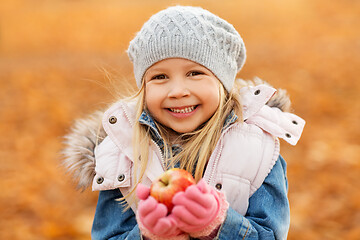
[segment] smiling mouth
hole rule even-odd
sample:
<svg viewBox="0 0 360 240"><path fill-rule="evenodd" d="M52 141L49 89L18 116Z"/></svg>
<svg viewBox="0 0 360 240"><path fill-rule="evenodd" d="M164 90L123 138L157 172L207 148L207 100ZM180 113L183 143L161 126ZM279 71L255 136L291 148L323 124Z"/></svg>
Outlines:
<svg viewBox="0 0 360 240"><path fill-rule="evenodd" d="M168 108L171 112L178 113L189 113L195 110L198 105L196 105L192 106L183 108Z"/></svg>

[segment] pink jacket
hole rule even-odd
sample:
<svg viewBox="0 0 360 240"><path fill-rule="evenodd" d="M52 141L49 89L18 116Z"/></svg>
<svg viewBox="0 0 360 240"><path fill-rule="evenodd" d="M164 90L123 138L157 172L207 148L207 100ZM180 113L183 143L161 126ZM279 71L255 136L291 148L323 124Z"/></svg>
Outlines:
<svg viewBox="0 0 360 240"><path fill-rule="evenodd" d="M259 85L254 87L245 87L241 89L244 122L232 124L224 130L209 160L204 176L207 183L224 192L231 207L241 214L245 215L248 205L248 199L262 184L278 158L280 147L278 138L282 138L294 146L299 139L305 124L304 120L297 116L266 105L277 90L266 85ZM128 103L121 101L111 106L104 114L102 124L107 135L104 139L95 149L95 174L92 185L93 191L119 188L124 196L131 190L133 182L132 172L136 169L133 169L132 142L132 128L135 117L134 109L134 103ZM152 143L150 147L150 161L142 183L149 186L164 170L161 152L156 144ZM136 212L136 205L131 208Z"/></svg>

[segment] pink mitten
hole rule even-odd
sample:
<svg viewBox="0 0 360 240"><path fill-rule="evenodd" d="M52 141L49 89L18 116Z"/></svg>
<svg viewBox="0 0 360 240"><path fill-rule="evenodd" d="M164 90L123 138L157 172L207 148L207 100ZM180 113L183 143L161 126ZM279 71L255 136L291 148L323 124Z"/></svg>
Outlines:
<svg viewBox="0 0 360 240"><path fill-rule="evenodd" d="M180 192L175 195L173 199L174 207L171 213L178 219L178 227L185 232L189 232L192 237L208 236L218 227L223 223L228 208L228 204L224 194L213 189L202 179L197 184L188 187L185 192Z"/></svg>
<svg viewBox="0 0 360 240"><path fill-rule="evenodd" d="M169 239L171 236L171 239L188 239L188 235L183 233L177 226L176 218L174 218L172 214L167 215L168 211L165 205L157 202L153 197L149 196L150 189L142 184L139 184L136 190L137 195L140 200L136 216L140 231L146 237L152 239Z"/></svg>

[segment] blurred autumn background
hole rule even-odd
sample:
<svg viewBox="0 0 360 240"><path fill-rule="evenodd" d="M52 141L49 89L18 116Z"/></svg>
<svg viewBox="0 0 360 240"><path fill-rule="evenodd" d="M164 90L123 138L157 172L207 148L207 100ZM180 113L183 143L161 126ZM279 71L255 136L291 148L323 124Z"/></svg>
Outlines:
<svg viewBox="0 0 360 240"><path fill-rule="evenodd" d="M302 137L296 148L282 142L282 154L288 162L289 196L291 207L291 226L288 239L360 239L360 192L359 188L360 166L360 93L360 29L360 0L261 0L185 1L107 0L103 1L89 0L1 0L0 7L0 170L2 188L0 194L0 239L90 239L90 231L98 194L89 190L82 192L76 190L74 182L61 166L62 136L67 133L74 119L85 116L95 110L104 108L114 100L107 75L119 80L132 79L132 67L125 53L128 43L146 20L154 13L170 5L181 4L198 5L204 7L232 23L244 38L248 55L247 62L238 76L242 78L252 78L256 76L268 81L274 86L286 89L291 96L294 112L308 121Z"/></svg>

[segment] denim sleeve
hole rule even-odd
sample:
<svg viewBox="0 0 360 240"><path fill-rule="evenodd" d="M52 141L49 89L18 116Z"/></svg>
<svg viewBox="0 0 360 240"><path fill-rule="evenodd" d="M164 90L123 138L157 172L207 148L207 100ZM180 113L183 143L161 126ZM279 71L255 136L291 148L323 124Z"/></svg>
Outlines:
<svg viewBox="0 0 360 240"><path fill-rule="evenodd" d="M218 235L219 239L247 239L251 240L262 239L286 239L290 223L290 215L289 202L287 196L287 194L286 161L280 156L269 174L264 181L262 185L249 199L249 206L245 217L241 215L231 208L227 211L227 216Z"/></svg>
<svg viewBox="0 0 360 240"><path fill-rule="evenodd" d="M119 189L112 190L100 191L97 205L94 219L92 229L91 236L93 240L103 240L107 239L114 240L126 239L131 240L137 240L141 239L139 230L134 212L130 209L124 212L123 211L123 207L120 202L115 200L122 197L122 195Z"/></svg>

